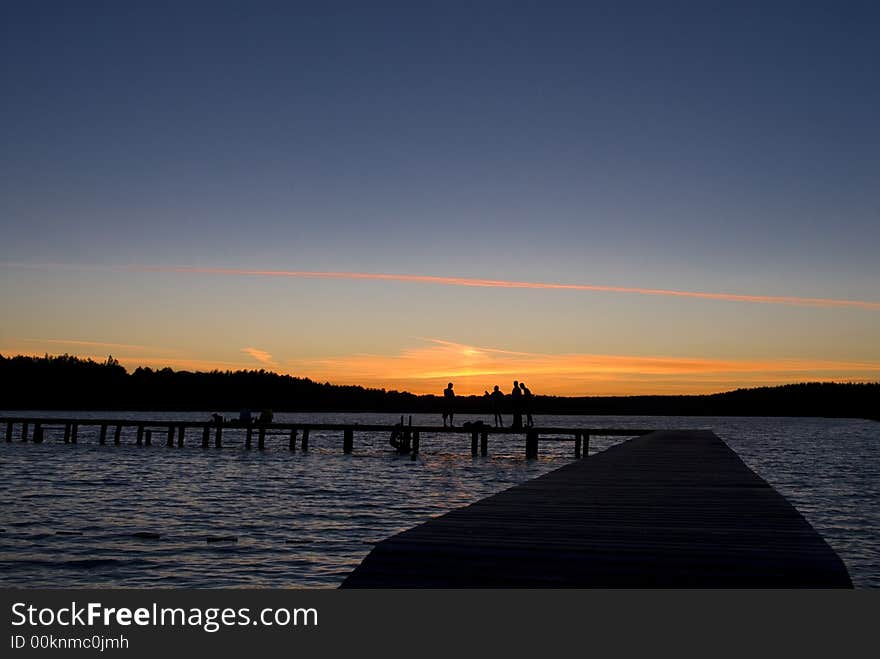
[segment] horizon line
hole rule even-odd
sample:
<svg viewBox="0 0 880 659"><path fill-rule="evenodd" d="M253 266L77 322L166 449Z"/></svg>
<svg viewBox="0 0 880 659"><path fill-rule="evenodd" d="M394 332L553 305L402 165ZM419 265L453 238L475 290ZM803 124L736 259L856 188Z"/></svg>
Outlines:
<svg viewBox="0 0 880 659"><path fill-rule="evenodd" d="M705 393L645 393L623 394L535 394L536 397L559 398L631 398L654 397L690 397L720 395L737 391L759 389L771 389L792 386L819 385L880 385L880 380L856 379L843 380L806 380L785 382L780 384L773 384L742 386ZM224 374L247 373L267 373L280 377L289 377L301 380L307 380L319 385L327 384L334 387L359 387L367 391L373 390L419 397L428 396L441 397L434 393L417 393L412 391L360 384L339 383L308 376L282 372L273 368L240 368L235 370L215 368L207 370L180 368L176 371L170 363L163 367L152 367L148 365L140 365L131 370L120 364L125 370L127 375L131 375L137 370L145 370L157 372L167 369L175 373L210 374L215 372ZM52 355L25 354L5 355L0 351L0 358L7 359L21 358L36 359L71 357L83 361L91 361L101 363L98 358L67 353ZM482 398L484 394L457 394L463 398ZM224 362L228 366L234 363Z"/></svg>

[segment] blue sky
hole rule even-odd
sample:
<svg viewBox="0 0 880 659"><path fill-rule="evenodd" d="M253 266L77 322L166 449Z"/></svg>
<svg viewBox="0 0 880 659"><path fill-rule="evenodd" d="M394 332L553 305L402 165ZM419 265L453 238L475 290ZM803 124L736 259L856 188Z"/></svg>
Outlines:
<svg viewBox="0 0 880 659"><path fill-rule="evenodd" d="M5 251L1 300L24 310L0 332L0 351L25 349L21 339L105 341L133 336L186 353L200 341L206 310L248 299L256 312L251 324L230 316L216 319L230 335L213 353L218 361L264 339L284 349L269 327L280 306L307 306L317 322L310 334L297 327L290 360L314 356L341 309L359 306L360 331L330 330L337 356L374 347L385 355L406 349L420 336L484 346L589 352L598 344L617 354L699 354L704 357L790 352L792 357L878 359L876 311L772 310L734 304L632 300L615 297L428 289L389 284L193 280L192 275L113 275L85 270L33 271L23 265L111 266L144 265L402 273L871 300L878 300L880 223L879 8L870 2L512 3L170 3L8 2L3 4L0 211ZM142 302L174 309L187 320L172 333L134 319ZM680 339L656 342L635 336L620 346L621 328L659 319ZM112 320L100 310L59 328L58 306L90 309L97 291L117 305ZM493 322L464 327L449 316L490 306ZM586 325L607 317L607 334L562 332L559 323ZM720 342L720 324L737 326L751 319L756 329ZM544 322L522 319L522 309L540 311Z"/></svg>

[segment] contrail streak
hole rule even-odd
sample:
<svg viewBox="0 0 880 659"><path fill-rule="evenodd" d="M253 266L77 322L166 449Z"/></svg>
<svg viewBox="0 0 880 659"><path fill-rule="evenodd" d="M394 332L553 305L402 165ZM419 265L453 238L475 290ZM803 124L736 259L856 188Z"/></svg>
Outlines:
<svg viewBox="0 0 880 659"><path fill-rule="evenodd" d="M844 299L734 294L618 286L536 282L421 275L346 272L292 271L186 267L132 266L125 269L138 271L280 277L316 279L393 281L467 287L607 292L742 302L833 308L857 308L871 310L880 310L880 302Z"/></svg>
<svg viewBox="0 0 880 659"><path fill-rule="evenodd" d="M175 266L150 266L142 265L120 266L81 266L62 264L42 264L4 263L3 266L33 269L96 270L143 272L279 277L310 279L391 281L465 287L604 292L768 304L830 308L851 308L869 310L880 310L880 302L863 300L786 296L753 295L621 286L563 283L554 283L405 274L317 271L294 271Z"/></svg>

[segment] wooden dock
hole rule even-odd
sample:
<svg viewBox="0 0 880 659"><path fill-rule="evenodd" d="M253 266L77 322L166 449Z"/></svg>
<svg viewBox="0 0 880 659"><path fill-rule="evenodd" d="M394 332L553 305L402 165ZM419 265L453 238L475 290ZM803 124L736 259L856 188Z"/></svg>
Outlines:
<svg viewBox="0 0 880 659"><path fill-rule="evenodd" d="M852 588L852 582L842 561L824 540L783 496L745 465L735 452L710 431L659 431L624 442L605 451L432 520L380 542L342 584L343 588L445 588L540 587L628 588L663 587Z"/></svg>
<svg viewBox="0 0 880 659"><path fill-rule="evenodd" d="M590 436L616 436L631 437L651 432L644 429L553 427L495 427L483 424L476 425L466 423L455 427L414 425L402 421L392 424L290 423L242 423L235 421L209 421L111 418L99 419L56 417L21 417L0 417L0 428L5 428L5 442L15 441L40 443L53 439L59 443L76 444L83 428L93 428L99 445L131 443L141 446L150 446L157 442L168 447L184 448L187 438L200 444L202 448L222 448L231 435L246 449L266 449L268 440L275 440L291 451L309 451L310 436L319 431L337 433L344 453L354 453L356 436L363 433L386 433L389 438L396 434L399 453L416 455L420 452L422 439L425 435L448 434L470 437L470 454L488 456L490 436L518 436L524 440L524 450L526 458L537 458L541 442L571 441L575 458L589 455Z"/></svg>

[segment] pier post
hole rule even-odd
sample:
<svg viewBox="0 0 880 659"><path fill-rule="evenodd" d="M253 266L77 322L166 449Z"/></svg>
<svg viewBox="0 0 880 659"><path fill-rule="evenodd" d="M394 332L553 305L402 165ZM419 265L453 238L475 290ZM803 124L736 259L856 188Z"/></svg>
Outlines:
<svg viewBox="0 0 880 659"><path fill-rule="evenodd" d="M181 424L178 427L178 433L177 446L181 448L184 446L185 426Z"/></svg>
<svg viewBox="0 0 880 659"><path fill-rule="evenodd" d="M145 432L145 442L146 446L151 446L152 430L148 428Z"/></svg>
<svg viewBox="0 0 880 659"><path fill-rule="evenodd" d="M210 428L207 424L203 427L202 448L209 448Z"/></svg>
<svg viewBox="0 0 880 659"><path fill-rule="evenodd" d="M348 454L352 453L353 449L353 429L344 429L344 443L343 447L344 453Z"/></svg>
<svg viewBox="0 0 880 659"><path fill-rule="evenodd" d="M118 446L121 444L121 438L122 424L117 424L115 429L114 436L114 444Z"/></svg>
<svg viewBox="0 0 880 659"><path fill-rule="evenodd" d="M252 449L252 441L253 429L251 425L248 425L246 430L245 445L245 449Z"/></svg>
<svg viewBox="0 0 880 659"><path fill-rule="evenodd" d="M471 433L471 452L473 456L476 456L478 452L478 432L474 430Z"/></svg>
<svg viewBox="0 0 880 659"><path fill-rule="evenodd" d="M9 421L6 424L6 428L5 439L7 443L12 442L13 436L13 422Z"/></svg>
<svg viewBox="0 0 880 659"><path fill-rule="evenodd" d="M100 427L99 436L99 444L102 445L106 444L107 424L102 423Z"/></svg>
<svg viewBox="0 0 880 659"><path fill-rule="evenodd" d="M481 434L481 444L480 448L481 454L484 457L488 455L488 432L484 430Z"/></svg>
<svg viewBox="0 0 880 659"><path fill-rule="evenodd" d="M420 450L420 433L418 430L414 430L412 436L412 455L418 455Z"/></svg>
<svg viewBox="0 0 880 659"><path fill-rule="evenodd" d="M289 450L294 453L296 449L297 427L293 427L290 431L289 444Z"/></svg>
<svg viewBox="0 0 880 659"><path fill-rule="evenodd" d="M71 428L71 424L67 423L65 424L63 440L65 444L71 443L70 442Z"/></svg>
<svg viewBox="0 0 880 659"><path fill-rule="evenodd" d="M303 452L307 452L309 444L309 428L304 428L301 443L301 448Z"/></svg>
<svg viewBox="0 0 880 659"><path fill-rule="evenodd" d="M582 437L582 433L575 433L575 458L580 459L582 455L581 449Z"/></svg>
<svg viewBox="0 0 880 659"><path fill-rule="evenodd" d="M175 429L173 425L169 425L168 430L166 442L166 447L173 447L174 443Z"/></svg>
<svg viewBox="0 0 880 659"><path fill-rule="evenodd" d="M265 426L260 426L258 434L258 449L262 451L265 447L265 442L266 430Z"/></svg>
<svg viewBox="0 0 880 659"><path fill-rule="evenodd" d="M215 448L222 448L222 425L218 423L216 427L215 434Z"/></svg>
<svg viewBox="0 0 880 659"><path fill-rule="evenodd" d="M35 423L33 434L33 443L43 443L43 435L44 429L40 423Z"/></svg>
<svg viewBox="0 0 880 659"><path fill-rule="evenodd" d="M29 426L27 422L22 422L21 431L21 442L28 442L28 434Z"/></svg>
<svg viewBox="0 0 880 659"><path fill-rule="evenodd" d="M583 457L586 458L589 456L589 445L590 437L588 433L584 433Z"/></svg>
<svg viewBox="0 0 880 659"><path fill-rule="evenodd" d="M538 458L538 433L533 430L529 430L526 435L526 458Z"/></svg>
<svg viewBox="0 0 880 659"><path fill-rule="evenodd" d="M137 427L137 432L136 445L141 446L143 442L144 427L141 423Z"/></svg>
<svg viewBox="0 0 880 659"><path fill-rule="evenodd" d="M77 443L78 432L78 428L79 424L75 422L74 422L71 427L71 443Z"/></svg>

